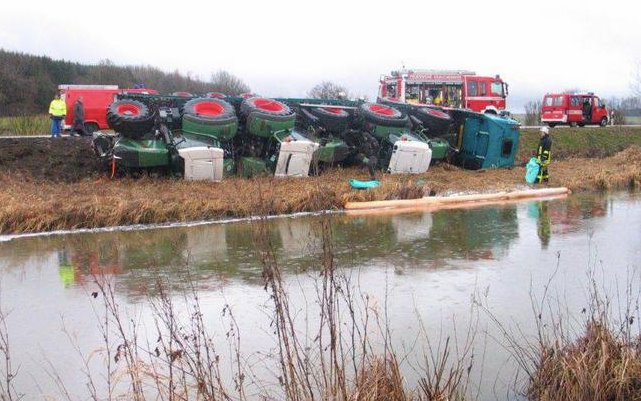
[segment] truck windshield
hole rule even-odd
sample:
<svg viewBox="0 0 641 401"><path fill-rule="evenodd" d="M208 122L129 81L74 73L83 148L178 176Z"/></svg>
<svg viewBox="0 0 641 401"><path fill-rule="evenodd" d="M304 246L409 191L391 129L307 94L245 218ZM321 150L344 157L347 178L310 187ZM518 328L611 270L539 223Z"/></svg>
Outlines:
<svg viewBox="0 0 641 401"><path fill-rule="evenodd" d="M503 89L503 85L502 83L497 81L498 82L493 82L491 85L491 89L492 95L500 96L502 97L504 96Z"/></svg>

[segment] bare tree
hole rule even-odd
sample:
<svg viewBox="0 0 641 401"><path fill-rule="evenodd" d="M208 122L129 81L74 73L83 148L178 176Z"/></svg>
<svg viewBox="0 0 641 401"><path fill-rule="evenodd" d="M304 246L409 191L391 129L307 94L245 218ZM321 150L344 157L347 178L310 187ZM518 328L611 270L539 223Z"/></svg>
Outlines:
<svg viewBox="0 0 641 401"><path fill-rule="evenodd" d="M530 101L524 105L525 111L525 125L528 126L538 125L540 123L541 115L541 104L542 106L540 99L535 101Z"/></svg>
<svg viewBox="0 0 641 401"><path fill-rule="evenodd" d="M632 83L630 85L630 89L631 89L634 96L638 98L641 98L641 61L637 61L636 66L636 70L634 74Z"/></svg>
<svg viewBox="0 0 641 401"><path fill-rule="evenodd" d="M349 93L346 88L342 86L329 81L324 81L319 84L315 86L308 92L308 96L312 98L321 99L329 99L346 98L350 97Z"/></svg>
<svg viewBox="0 0 641 401"><path fill-rule="evenodd" d="M228 72L223 70L221 70L211 75L211 80L212 90L233 96L241 94L241 93L250 92L249 86L242 81L242 80Z"/></svg>

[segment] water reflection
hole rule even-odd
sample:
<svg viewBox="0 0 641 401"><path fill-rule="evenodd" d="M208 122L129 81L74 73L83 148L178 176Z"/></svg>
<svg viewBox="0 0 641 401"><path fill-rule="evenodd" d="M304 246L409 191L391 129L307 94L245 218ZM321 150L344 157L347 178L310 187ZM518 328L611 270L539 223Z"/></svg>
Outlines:
<svg viewBox="0 0 641 401"><path fill-rule="evenodd" d="M468 315L470 294L479 289L487 289L486 296L503 322L517 321L519 328L527 329L532 322L529 291L544 288L553 274L568 287L559 287L557 291L571 302L569 309L580 311L582 290L579 283L594 248L603 247L600 256L607 261L607 275L613 277L639 261L641 212L638 200L612 200L604 196L574 195L569 198L549 201L535 201L491 207L360 217L341 215L270 220L267 227L269 239L294 295L291 301L306 319L305 305L313 303L315 271L322 248L321 220L330 218L337 266L346 268L358 278L359 291L378 301L389 298L390 325L400 342L416 339L417 315L430 326L430 334L437 333L439 324L455 317L462 320ZM251 333L249 352L266 352L271 344L269 318L263 309L268 295L262 289L261 269L252 240L256 223L247 222L124 232L107 232L20 238L0 243L0 274L4 306L11 311L11 330L16 333L16 359L30 375L42 364L45 356L59 363L75 381L84 367L70 362L73 351L65 348L66 339L59 329L62 314L89 351L101 342L91 308L94 275L107 275L113 283L118 303L136 316L146 316L147 295L154 293L154 283L159 274L172 288L181 290L196 286L213 328L218 331L220 311L228 304L234 307L243 333ZM505 350L493 344L481 344L487 347L487 376L492 382L494 372L514 373L505 367ZM493 382L480 400L491 400ZM557 254L563 254L561 269L556 272ZM22 375L26 389L30 384L28 375Z"/></svg>
<svg viewBox="0 0 641 401"><path fill-rule="evenodd" d="M148 293L156 273L169 277L171 283L180 288L195 281L202 288L219 288L234 280L261 285L261 267L256 257L253 240L255 222L232 224L218 224L136 231L76 234L63 236L24 238L0 242L1 265L5 272L16 272L32 264L43 265L36 260L55 255L59 277L64 286L82 285L97 275L116 275L120 277L121 287L134 296ZM399 268L429 268L433 269L456 268L457 261L494 260L503 258L519 235L518 204L501 206L373 216L331 216L335 256L339 265L347 267L365 264L392 265ZM318 216L311 218L286 218L268 221L268 235L280 264L285 271L295 273L315 268L322 249L320 220L327 217ZM582 219L605 215L608 207L606 196L574 196L563 201L533 201L526 204L527 216L535 220L541 248L547 249L552 236L573 231Z"/></svg>
<svg viewBox="0 0 641 401"><path fill-rule="evenodd" d="M552 234L564 234L576 231L579 227L579 223L584 220L594 218L606 216L609 201L605 194L583 194L574 196L562 201L555 201L543 200L531 201L527 203L527 216L536 221L537 229L537 233L540 243L541 249L547 249L549 245Z"/></svg>

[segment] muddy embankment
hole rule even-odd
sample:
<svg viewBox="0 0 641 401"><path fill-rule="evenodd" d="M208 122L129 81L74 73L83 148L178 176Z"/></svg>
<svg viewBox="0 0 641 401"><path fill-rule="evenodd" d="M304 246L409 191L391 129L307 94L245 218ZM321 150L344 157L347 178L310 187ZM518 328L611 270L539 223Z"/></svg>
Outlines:
<svg viewBox="0 0 641 401"><path fill-rule="evenodd" d="M524 179L524 165L531 150L536 147L537 132L522 132L520 151L514 168L470 171L446 164L437 164L421 175L382 175L380 188L364 191L352 190L347 183L350 178L367 179L366 170L358 168L333 168L316 177L284 179L265 177L247 179L233 177L219 183L195 182L159 177L110 179L94 155L89 138L65 137L54 140L46 138L0 139L0 234L9 234L79 228L91 228L121 225L196 221L267 214L277 214L339 209L348 201L356 201L415 198L430 194L447 195L454 193L483 193L527 188ZM565 186L575 191L638 188L641 182L641 129L622 131L605 129L585 130L556 128L553 132L553 162L550 169L550 187Z"/></svg>

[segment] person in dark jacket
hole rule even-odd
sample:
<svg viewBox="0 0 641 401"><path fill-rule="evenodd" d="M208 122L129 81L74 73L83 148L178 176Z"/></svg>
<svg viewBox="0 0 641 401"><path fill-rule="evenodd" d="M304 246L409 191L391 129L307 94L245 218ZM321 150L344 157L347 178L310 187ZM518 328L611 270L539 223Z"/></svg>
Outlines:
<svg viewBox="0 0 641 401"><path fill-rule="evenodd" d="M374 136L367 132L362 132L362 137L359 146L358 150L359 154L358 156L362 163L366 165L368 170L369 175L371 180L376 180L376 175L375 171L378 163L378 154L380 149L380 145Z"/></svg>
<svg viewBox="0 0 641 401"><path fill-rule="evenodd" d="M540 139L539 144L537 150L537 161L540 167L539 172L537 176L536 182L539 183L543 182L548 184L549 178L549 173L548 168L551 162L551 149L552 141L550 137L548 127L542 127L540 130Z"/></svg>
<svg viewBox="0 0 641 401"><path fill-rule="evenodd" d="M348 130L343 133L342 138L350 148L354 149L355 153L354 160L366 166L371 180L376 180L376 170L378 163L378 156L380 148L378 140L371 134L369 132L357 130Z"/></svg>
<svg viewBox="0 0 641 401"><path fill-rule="evenodd" d="M585 122L587 123L591 122L591 112L592 110L591 103L590 99L586 98L584 101L582 108L582 111Z"/></svg>
<svg viewBox="0 0 641 401"><path fill-rule="evenodd" d="M80 95L74 104L74 117L73 126L71 132L72 137L75 131L76 135L82 136L87 134L86 131L84 122L85 116L84 106L83 101L83 97Z"/></svg>

